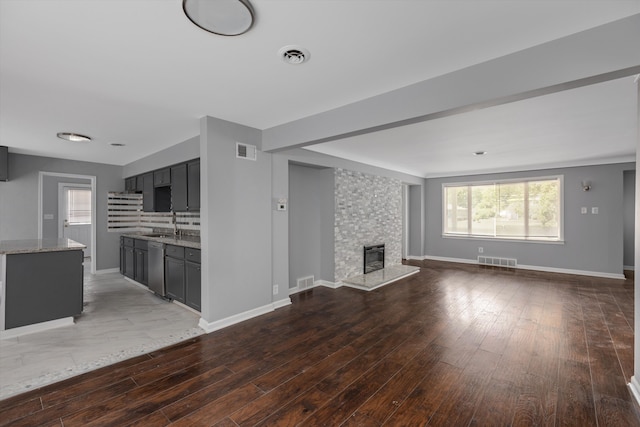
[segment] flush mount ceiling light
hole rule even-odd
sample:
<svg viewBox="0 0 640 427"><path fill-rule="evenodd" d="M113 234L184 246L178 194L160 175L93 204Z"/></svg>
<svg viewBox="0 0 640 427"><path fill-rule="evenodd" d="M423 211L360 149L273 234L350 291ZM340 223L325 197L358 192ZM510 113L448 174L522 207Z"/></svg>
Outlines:
<svg viewBox="0 0 640 427"><path fill-rule="evenodd" d="M183 10L187 17L197 26L207 31L218 35L229 36L234 36L242 34L246 32L253 26L254 16L253 10L248 0L183 0Z"/></svg>
<svg viewBox="0 0 640 427"><path fill-rule="evenodd" d="M290 64L297 65L309 61L310 57L309 51L299 46L292 45L288 45L281 48L278 52L278 56L284 61Z"/></svg>
<svg viewBox="0 0 640 427"><path fill-rule="evenodd" d="M475 156L482 156L487 154L487 152L485 151L477 151L472 154Z"/></svg>
<svg viewBox="0 0 640 427"><path fill-rule="evenodd" d="M58 138L74 142L88 142L92 140L92 138L91 137L75 133L67 132L60 132L56 134Z"/></svg>

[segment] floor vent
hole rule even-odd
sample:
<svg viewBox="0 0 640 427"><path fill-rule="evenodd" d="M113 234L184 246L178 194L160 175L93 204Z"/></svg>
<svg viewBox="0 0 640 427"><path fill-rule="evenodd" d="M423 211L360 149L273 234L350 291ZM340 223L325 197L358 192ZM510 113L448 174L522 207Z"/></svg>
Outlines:
<svg viewBox="0 0 640 427"><path fill-rule="evenodd" d="M298 278L297 280L297 284L298 290L302 290L312 288L314 285L314 276L309 276L307 277Z"/></svg>
<svg viewBox="0 0 640 427"><path fill-rule="evenodd" d="M257 147L253 145L246 144L237 142L236 145L236 157L255 161L257 158Z"/></svg>
<svg viewBox="0 0 640 427"><path fill-rule="evenodd" d="M494 266L510 268L517 268L517 259L497 257L478 256L478 265Z"/></svg>

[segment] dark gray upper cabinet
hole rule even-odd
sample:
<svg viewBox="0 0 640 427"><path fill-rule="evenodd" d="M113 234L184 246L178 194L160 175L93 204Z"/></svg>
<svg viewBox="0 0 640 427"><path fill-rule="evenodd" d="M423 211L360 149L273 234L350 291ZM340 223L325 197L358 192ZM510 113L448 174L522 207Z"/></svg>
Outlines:
<svg viewBox="0 0 640 427"><path fill-rule="evenodd" d="M188 177L187 194L188 192L187 206L189 211L200 211L200 162L201 161L198 160L187 163L187 173Z"/></svg>
<svg viewBox="0 0 640 427"><path fill-rule="evenodd" d="M125 190L129 192L141 192L143 196L143 212L183 212L187 211L198 212L200 208L200 159L190 161L150 172L125 179Z"/></svg>
<svg viewBox="0 0 640 427"><path fill-rule="evenodd" d="M157 170L153 172L154 176L154 186L158 187L159 186L166 186L171 185L171 168L166 168L158 170Z"/></svg>
<svg viewBox="0 0 640 427"><path fill-rule="evenodd" d="M129 192L136 191L137 187L137 181L136 177L125 178L125 191Z"/></svg>
<svg viewBox="0 0 640 427"><path fill-rule="evenodd" d="M172 183L171 186L171 204L173 212L182 212L188 210L188 202L187 197L188 193L187 166L186 164L181 164L171 168Z"/></svg>
<svg viewBox="0 0 640 427"><path fill-rule="evenodd" d="M155 211L154 200L154 177L152 172L143 175L143 212L151 212Z"/></svg>

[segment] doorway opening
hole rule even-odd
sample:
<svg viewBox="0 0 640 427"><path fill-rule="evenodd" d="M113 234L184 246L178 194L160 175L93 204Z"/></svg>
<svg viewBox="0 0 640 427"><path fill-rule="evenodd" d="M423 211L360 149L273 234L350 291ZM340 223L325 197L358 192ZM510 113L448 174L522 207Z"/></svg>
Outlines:
<svg viewBox="0 0 640 427"><path fill-rule="evenodd" d="M72 237L67 237L87 245L85 256L90 257L91 262L85 264L85 273L88 269L92 275L96 273L96 194L96 176L39 171L38 198L38 239L56 239L64 235L64 216L67 214L61 213L61 207L65 209L64 190L61 197L60 183L79 190L89 190L91 194L83 192L85 199L89 194L90 200L90 206L80 209L82 196L78 193L78 200L72 204L74 218L72 222L80 223L89 221L85 228L89 235L83 242ZM86 215L90 216L90 220L86 219Z"/></svg>
<svg viewBox="0 0 640 427"><path fill-rule="evenodd" d="M92 244L91 240L92 212L91 199L92 193L90 185L86 184L58 183L58 238L64 238L76 241L85 245L84 254L85 261L91 260L91 248Z"/></svg>

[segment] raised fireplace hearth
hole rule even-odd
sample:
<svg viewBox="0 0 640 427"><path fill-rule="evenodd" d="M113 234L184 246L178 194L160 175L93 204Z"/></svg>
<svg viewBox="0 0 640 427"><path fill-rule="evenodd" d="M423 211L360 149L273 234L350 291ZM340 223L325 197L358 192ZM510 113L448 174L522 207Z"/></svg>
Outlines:
<svg viewBox="0 0 640 427"><path fill-rule="evenodd" d="M364 274L370 273L384 268L385 250L385 246L383 243L378 245L368 246L364 246Z"/></svg>

